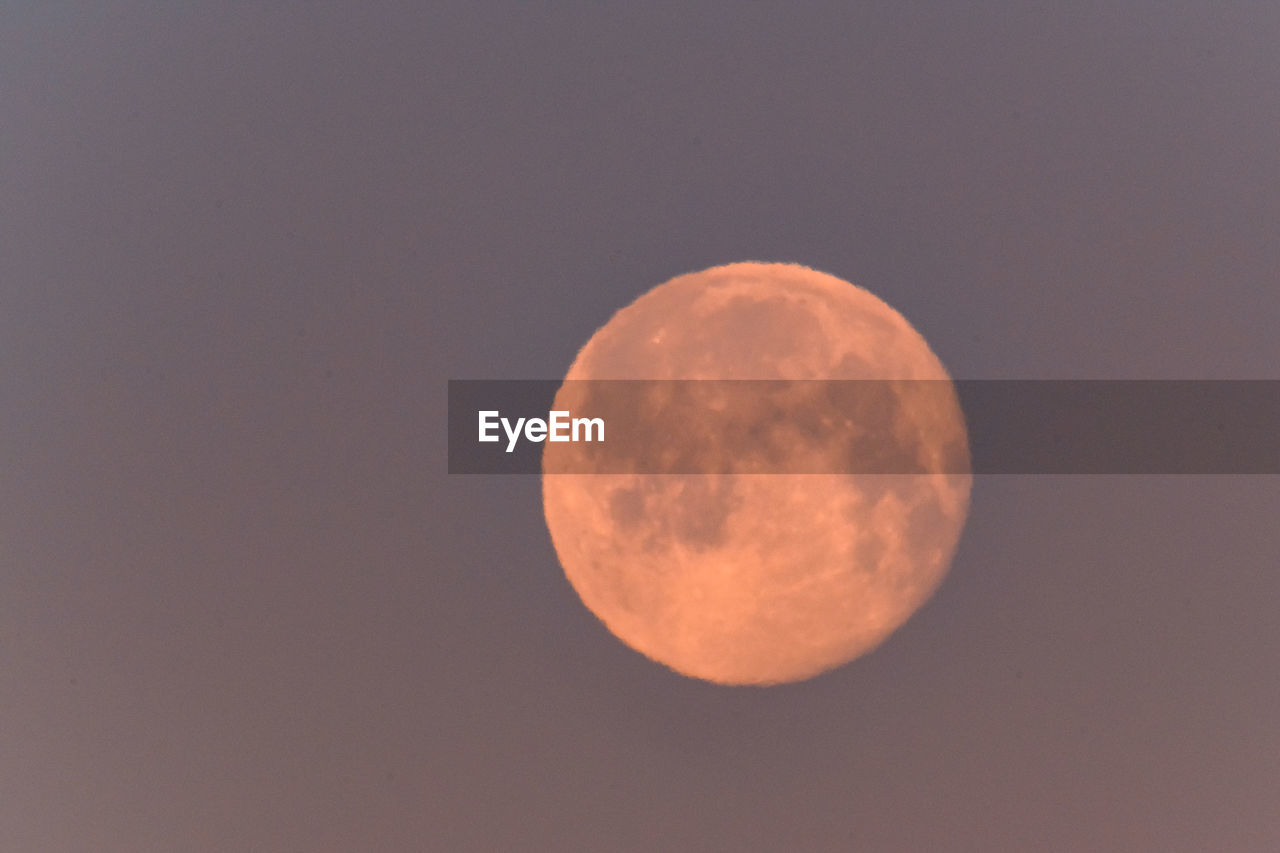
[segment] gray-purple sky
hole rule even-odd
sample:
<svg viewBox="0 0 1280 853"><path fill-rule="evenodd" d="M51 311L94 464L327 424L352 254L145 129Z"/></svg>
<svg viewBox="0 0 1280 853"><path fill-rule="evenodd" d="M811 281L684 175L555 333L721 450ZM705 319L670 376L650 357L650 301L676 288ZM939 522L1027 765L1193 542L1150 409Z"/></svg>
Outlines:
<svg viewBox="0 0 1280 853"><path fill-rule="evenodd" d="M797 261L865 285L907 315L958 378L1277 378L1280 370L1280 6L1272 2L886 3L6 3L0 10L0 850L27 853L218 851L1181 851L1280 850L1280 477L979 477L954 570L933 600L873 655L809 682L763 690L720 688L674 675L622 646L581 606L559 570L541 515L537 478L447 476L444 398L447 378L557 378L595 328L643 291L679 273L742 259Z"/></svg>

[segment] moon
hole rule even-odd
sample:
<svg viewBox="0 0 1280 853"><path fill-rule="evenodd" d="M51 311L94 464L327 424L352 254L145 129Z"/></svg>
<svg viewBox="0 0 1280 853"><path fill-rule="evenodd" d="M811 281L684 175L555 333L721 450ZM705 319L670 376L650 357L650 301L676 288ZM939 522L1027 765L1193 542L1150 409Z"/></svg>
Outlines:
<svg viewBox="0 0 1280 853"><path fill-rule="evenodd" d="M930 597L947 573L967 515L971 484L966 426L949 375L925 340L902 315L872 293L839 278L796 264L745 262L678 276L623 307L584 344L564 379L941 380L946 394L912 395L913 382L894 386L860 416L892 428L848 433L872 437L849 444L786 433L768 444L821 460L830 453L829 473L759 473L748 464L771 425L718 438L715 452L735 462L726 473L667 474L641 470L563 473L564 454L582 454L583 444L548 444L544 450L542 488L545 521L565 575L585 606L625 645L685 676L728 685L767 685L803 680L844 664L876 648ZM923 466L909 473L846 473L839 453L903 453ZM645 425L656 439L675 447L699 434L698 413L690 410L686 423ZM581 383L565 381L556 396L556 408L573 410ZM800 399L788 411L821 415L822 401Z"/></svg>

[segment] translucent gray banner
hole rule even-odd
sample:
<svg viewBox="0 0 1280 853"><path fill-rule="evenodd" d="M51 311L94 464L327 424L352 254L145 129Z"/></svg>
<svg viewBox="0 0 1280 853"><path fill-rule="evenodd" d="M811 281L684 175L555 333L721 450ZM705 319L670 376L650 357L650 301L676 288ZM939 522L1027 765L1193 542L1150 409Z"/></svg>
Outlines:
<svg viewBox="0 0 1280 853"><path fill-rule="evenodd" d="M1280 474L1280 380L961 380L954 383L931 380L578 380L449 380L448 469L453 474L622 473L669 474L914 474Z"/></svg>

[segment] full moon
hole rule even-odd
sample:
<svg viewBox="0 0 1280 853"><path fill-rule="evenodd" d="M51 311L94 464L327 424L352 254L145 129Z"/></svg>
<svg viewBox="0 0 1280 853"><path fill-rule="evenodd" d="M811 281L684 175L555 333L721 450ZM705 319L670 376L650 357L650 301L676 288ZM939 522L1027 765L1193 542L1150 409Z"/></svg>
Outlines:
<svg viewBox="0 0 1280 853"><path fill-rule="evenodd" d="M569 369L565 380L940 380L945 394L922 398L905 390L887 392L866 415L877 430L849 429L887 447L853 443L854 452L906 454L921 466L909 473L850 473L838 463L850 446L791 432L774 442L810 459L831 457L830 473L753 473L748 465L723 473L557 472L554 455L581 453L581 444L546 445L541 486L546 523L566 577L587 608L627 646L681 674L721 684L764 685L803 680L853 660L878 646L931 596L948 571L968 510L971 481L965 424L949 375L923 337L897 311L868 291L833 276L794 264L735 263L676 277L625 306L588 340ZM760 430L725 436L718 450L728 460L750 460L753 450L742 435L761 436ZM693 422L656 427L662 441L677 445L699 425ZM572 408L574 383L565 382L556 397L556 409Z"/></svg>

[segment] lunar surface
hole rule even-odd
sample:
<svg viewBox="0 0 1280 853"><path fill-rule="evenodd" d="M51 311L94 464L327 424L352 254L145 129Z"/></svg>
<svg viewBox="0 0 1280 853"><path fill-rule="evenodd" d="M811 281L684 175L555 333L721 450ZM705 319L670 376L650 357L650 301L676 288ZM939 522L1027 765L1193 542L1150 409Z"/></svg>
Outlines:
<svg viewBox="0 0 1280 853"><path fill-rule="evenodd" d="M655 473L653 468L618 469L616 454L629 452L626 443L612 445L612 467L593 473L587 444L547 444L543 454L543 498L546 521L565 575L583 602L624 644L682 674L718 683L763 685L802 680L843 664L878 646L930 597L946 574L967 514L971 479L964 421L947 372L922 337L899 313L868 291L821 272L793 264L739 263L684 275L658 286L620 311L582 347L556 397L556 408L579 412L591 407L581 380L935 380L931 382L864 383L880 389L852 409L833 408L827 382L798 382L779 406L763 407L757 423L709 436L696 405L659 419L639 405L630 414L654 445L706 461L705 473ZM882 473L850 473L850 456L913 460L913 466ZM804 473L777 473L777 464L761 465L765 450L799 459ZM701 383L662 383L654 387L677 388Z"/></svg>

